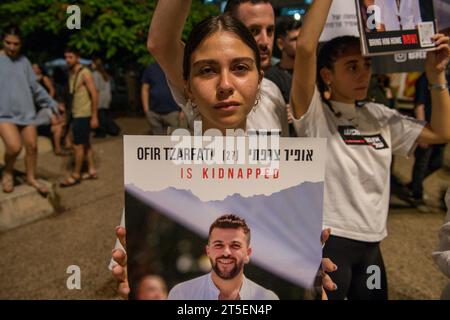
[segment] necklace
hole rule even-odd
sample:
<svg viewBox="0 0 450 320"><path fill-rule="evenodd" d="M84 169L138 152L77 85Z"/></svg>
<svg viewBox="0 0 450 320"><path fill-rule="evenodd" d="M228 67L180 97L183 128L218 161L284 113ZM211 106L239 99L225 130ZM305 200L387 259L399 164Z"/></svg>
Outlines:
<svg viewBox="0 0 450 320"><path fill-rule="evenodd" d="M346 117L343 118L348 121L350 123L356 128L360 127L359 126L359 122L358 109L360 108L356 103L355 106L355 111L354 116ZM340 111L336 111L330 102L326 103L336 118L341 118L344 116L342 112Z"/></svg>

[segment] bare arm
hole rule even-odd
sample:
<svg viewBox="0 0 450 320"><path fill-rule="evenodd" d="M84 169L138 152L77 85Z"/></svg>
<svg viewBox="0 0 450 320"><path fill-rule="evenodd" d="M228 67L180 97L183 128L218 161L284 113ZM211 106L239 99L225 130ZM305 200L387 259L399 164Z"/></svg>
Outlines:
<svg viewBox="0 0 450 320"><path fill-rule="evenodd" d="M159 0L153 15L149 31L147 42L148 49L153 56L157 61L165 73L169 81L180 91L184 91L184 83L182 71L183 67L184 44L181 42L183 28L188 15L192 0Z"/></svg>
<svg viewBox="0 0 450 320"><path fill-rule="evenodd" d="M306 113L313 96L315 87L317 74L316 69L317 60L316 53L319 39L325 25L332 0L315 0L312 4L307 14L299 36L297 42L296 54L290 103L293 109L295 118L299 118Z"/></svg>
<svg viewBox="0 0 450 320"><path fill-rule="evenodd" d="M91 98L92 106L92 114L90 122L90 125L92 129L98 128L99 124L98 123L98 116L97 112L98 104L98 96L97 89L96 89L92 75L88 73L83 75L83 83L86 87L88 91Z"/></svg>
<svg viewBox="0 0 450 320"><path fill-rule="evenodd" d="M83 77L83 82L87 89L91 98L92 104L92 115L96 117L97 115L98 100L98 96L94 81L91 75L89 74L84 74Z"/></svg>
<svg viewBox="0 0 450 320"><path fill-rule="evenodd" d="M147 113L149 110L149 95L150 85L147 83L143 83L141 87L141 100L144 112L145 113Z"/></svg>
<svg viewBox="0 0 450 320"><path fill-rule="evenodd" d="M46 76L44 76L43 79L44 84L48 91L50 96L53 98L55 97L55 89L51 80Z"/></svg>
<svg viewBox="0 0 450 320"><path fill-rule="evenodd" d="M424 129L418 139L418 143L428 143L433 144L438 143L442 143L450 141L450 99L448 87L447 89L431 89L432 105L432 113L430 127ZM442 84L446 84L445 71L450 57L449 38L443 35L436 35L435 41L439 49L427 53L426 68L426 73L428 81L431 85Z"/></svg>

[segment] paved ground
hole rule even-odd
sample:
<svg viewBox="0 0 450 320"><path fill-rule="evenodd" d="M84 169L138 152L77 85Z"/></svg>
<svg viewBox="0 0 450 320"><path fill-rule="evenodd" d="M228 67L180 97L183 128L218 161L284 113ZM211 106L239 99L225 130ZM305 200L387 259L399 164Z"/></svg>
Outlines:
<svg viewBox="0 0 450 320"><path fill-rule="evenodd" d="M118 137L94 141L100 179L95 181L86 181L76 187L59 190L61 205L66 209L54 216L10 231L0 235L0 299L116 299L115 284L107 268L115 238L114 227L119 223L123 204L123 156L122 139ZM424 214L412 209L399 207L390 211L389 228L390 235L383 243L383 250L387 267L391 299L438 299L441 291L447 280L436 268L431 259L431 254L437 243L437 233L444 217L444 212ZM49 153L41 156L39 160L39 171L42 177L54 182L64 177L70 166L69 159L56 157ZM147 128L144 120L134 118L119 119L121 126L127 134L146 134ZM70 290L66 289L67 269L71 265L78 265L81 269L81 290ZM403 180L407 180L411 161L401 160L396 164L396 171ZM450 175L443 172L429 179L432 186L450 180ZM16 168L23 170L20 163Z"/></svg>

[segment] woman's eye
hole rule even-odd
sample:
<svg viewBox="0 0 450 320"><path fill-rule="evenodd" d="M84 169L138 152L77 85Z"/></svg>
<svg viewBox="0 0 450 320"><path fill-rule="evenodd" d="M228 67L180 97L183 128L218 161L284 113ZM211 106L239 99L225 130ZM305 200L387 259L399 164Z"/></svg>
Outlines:
<svg viewBox="0 0 450 320"><path fill-rule="evenodd" d="M209 74L213 72L213 69L210 67L204 67L200 70L200 74L204 75Z"/></svg>
<svg viewBox="0 0 450 320"><path fill-rule="evenodd" d="M241 64L240 65L236 65L234 68L234 69L236 72L241 73L245 72L249 70L249 67L247 65Z"/></svg>

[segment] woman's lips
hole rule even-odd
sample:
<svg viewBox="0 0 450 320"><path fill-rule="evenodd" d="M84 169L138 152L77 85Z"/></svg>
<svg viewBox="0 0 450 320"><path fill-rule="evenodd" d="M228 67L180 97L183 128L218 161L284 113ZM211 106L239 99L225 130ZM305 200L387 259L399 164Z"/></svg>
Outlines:
<svg viewBox="0 0 450 320"><path fill-rule="evenodd" d="M240 103L233 101L229 101L231 102L223 102L219 103L214 106L215 109L226 110L234 110L240 107Z"/></svg>

